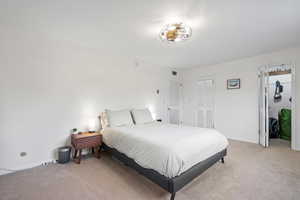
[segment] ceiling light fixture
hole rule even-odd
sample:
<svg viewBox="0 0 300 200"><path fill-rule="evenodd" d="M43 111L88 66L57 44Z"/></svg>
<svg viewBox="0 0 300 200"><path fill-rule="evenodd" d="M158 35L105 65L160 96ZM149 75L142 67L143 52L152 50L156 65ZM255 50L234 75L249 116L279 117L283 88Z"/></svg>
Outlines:
<svg viewBox="0 0 300 200"><path fill-rule="evenodd" d="M192 29L188 26L186 24L179 22L181 23L176 23L168 24L164 26L160 33L160 39L161 37L162 41L166 41L172 43L178 42L186 40L190 38L192 34Z"/></svg>

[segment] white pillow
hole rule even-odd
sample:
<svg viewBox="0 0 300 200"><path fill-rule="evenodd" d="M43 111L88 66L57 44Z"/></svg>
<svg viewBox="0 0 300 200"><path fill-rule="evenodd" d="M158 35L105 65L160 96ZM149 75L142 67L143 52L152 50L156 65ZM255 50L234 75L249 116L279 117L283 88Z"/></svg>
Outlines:
<svg viewBox="0 0 300 200"><path fill-rule="evenodd" d="M143 124L147 123L152 122L155 120L152 118L151 111L150 113L149 109L135 109L131 111L135 122L135 124Z"/></svg>
<svg viewBox="0 0 300 200"><path fill-rule="evenodd" d="M108 110L105 111L107 116L108 123L110 127L123 126L129 126L133 125L133 122L130 111L129 109L127 109L125 110L114 111Z"/></svg>

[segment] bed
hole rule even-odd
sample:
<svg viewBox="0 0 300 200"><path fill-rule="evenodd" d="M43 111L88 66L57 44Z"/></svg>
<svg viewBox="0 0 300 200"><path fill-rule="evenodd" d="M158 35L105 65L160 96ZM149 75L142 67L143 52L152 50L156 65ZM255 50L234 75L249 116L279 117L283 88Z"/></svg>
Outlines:
<svg viewBox="0 0 300 200"><path fill-rule="evenodd" d="M102 130L103 138L103 149L111 152L112 155L126 165L132 168L152 181L160 186L167 191L171 193L171 200L175 199L176 192L186 185L203 172L218 161L224 162L224 158L227 153L228 140L224 136L214 129L210 129L175 125L153 121L145 123L129 124L125 126L107 127Z"/></svg>

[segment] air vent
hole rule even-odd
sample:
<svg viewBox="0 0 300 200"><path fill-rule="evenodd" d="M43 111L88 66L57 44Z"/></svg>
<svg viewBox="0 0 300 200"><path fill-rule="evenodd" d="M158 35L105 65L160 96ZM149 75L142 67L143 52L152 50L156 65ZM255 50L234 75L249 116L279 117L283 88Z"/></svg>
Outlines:
<svg viewBox="0 0 300 200"><path fill-rule="evenodd" d="M22 157L26 156L28 154L25 152L21 152L20 155Z"/></svg>

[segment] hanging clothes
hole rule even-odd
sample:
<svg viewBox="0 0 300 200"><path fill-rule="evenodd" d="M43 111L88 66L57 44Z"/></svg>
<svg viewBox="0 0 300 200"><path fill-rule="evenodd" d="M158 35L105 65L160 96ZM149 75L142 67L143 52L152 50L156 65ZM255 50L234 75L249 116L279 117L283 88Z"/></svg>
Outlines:
<svg viewBox="0 0 300 200"><path fill-rule="evenodd" d="M282 100L282 96L281 94L283 91L283 87L280 83L280 81L276 81L276 86L274 96L274 102L276 103L281 101Z"/></svg>

